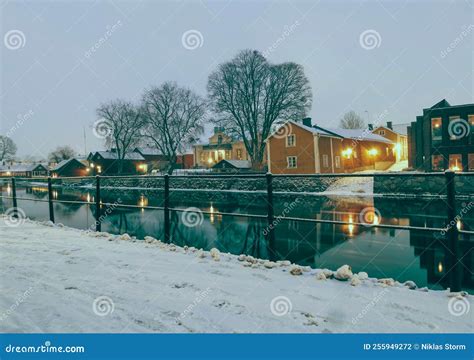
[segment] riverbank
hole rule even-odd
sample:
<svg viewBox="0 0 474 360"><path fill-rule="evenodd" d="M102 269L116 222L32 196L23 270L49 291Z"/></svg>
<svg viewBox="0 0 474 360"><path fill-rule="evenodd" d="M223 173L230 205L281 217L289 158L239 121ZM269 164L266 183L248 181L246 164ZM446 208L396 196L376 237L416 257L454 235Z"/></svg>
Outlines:
<svg viewBox="0 0 474 360"><path fill-rule="evenodd" d="M26 220L19 226L8 226L8 219L4 217L0 219L0 270L2 277L0 296L0 331L5 332L325 332L472 332L472 296L449 297L446 291L409 290L414 284L402 285L389 280L365 279L365 274L351 278L347 268L342 268L336 276L349 279L342 281L330 278L335 273L288 265L284 263L265 263L249 257L229 255L215 251L207 252L164 244L151 238L141 242L124 235L89 232Z"/></svg>

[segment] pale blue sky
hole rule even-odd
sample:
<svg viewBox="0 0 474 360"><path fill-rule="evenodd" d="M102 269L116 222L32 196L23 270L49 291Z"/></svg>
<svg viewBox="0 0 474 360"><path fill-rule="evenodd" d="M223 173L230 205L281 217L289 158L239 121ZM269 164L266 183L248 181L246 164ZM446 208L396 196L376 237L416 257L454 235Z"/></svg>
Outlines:
<svg viewBox="0 0 474 360"><path fill-rule="evenodd" d="M84 152L83 131L85 126L88 151L100 147L100 140L94 137L90 127L96 119L95 110L99 103L116 97L138 101L144 88L169 80L174 80L205 96L208 74L220 63L233 57L240 49L249 48L267 51L271 62L293 61L302 64L313 88L313 106L310 116L320 125L335 126L343 113L351 109L366 117L366 109L372 121L382 114L383 119L399 123L411 122L423 109L444 98L453 104L473 102L473 9L471 1L250 1L104 1L1 1L1 82L0 96L1 134L9 133L18 146L20 155L44 156L57 145L71 145L79 151ZM189 30L198 30L203 36L202 46L190 51L182 45L182 34ZM360 44L360 34L367 30L375 30L379 35L378 48L366 49ZM6 44L5 37L10 30L20 30L24 35L17 50L17 44ZM29 113L22 125L18 124L18 119ZM96 44L96 52L87 53ZM444 56L448 46L453 50Z"/></svg>

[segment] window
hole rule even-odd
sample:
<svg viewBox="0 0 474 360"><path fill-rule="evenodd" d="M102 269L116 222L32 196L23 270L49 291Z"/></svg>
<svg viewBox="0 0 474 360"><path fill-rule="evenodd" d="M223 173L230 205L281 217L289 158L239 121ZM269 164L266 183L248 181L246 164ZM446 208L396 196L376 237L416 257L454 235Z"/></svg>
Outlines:
<svg viewBox="0 0 474 360"><path fill-rule="evenodd" d="M286 139L287 139L286 146L289 147L294 147L296 144L296 139L294 134L289 134L291 135L288 135Z"/></svg>
<svg viewBox="0 0 474 360"><path fill-rule="evenodd" d="M205 162L206 158L204 151L203 153L202 151L200 155L201 161L201 162Z"/></svg>
<svg viewBox="0 0 474 360"><path fill-rule="evenodd" d="M221 135L219 135L218 138L218 144L222 144L222 141L223 139Z"/></svg>
<svg viewBox="0 0 474 360"><path fill-rule="evenodd" d="M472 115L468 115L468 121L470 125L470 136L471 138L470 143L473 144L474 144L474 114Z"/></svg>
<svg viewBox="0 0 474 360"><path fill-rule="evenodd" d="M356 160L358 156L357 155L357 151L355 151L354 150L353 155Z"/></svg>
<svg viewBox="0 0 474 360"><path fill-rule="evenodd" d="M435 171L443 171L444 169L444 160L442 155L432 155L432 170Z"/></svg>
<svg viewBox="0 0 474 360"><path fill-rule="evenodd" d="M237 159L240 160L242 159L242 149L237 149Z"/></svg>
<svg viewBox="0 0 474 360"><path fill-rule="evenodd" d="M469 153L468 156L468 171L474 171L474 153Z"/></svg>
<svg viewBox="0 0 474 360"><path fill-rule="evenodd" d="M462 158L461 154L450 154L449 157L449 169L450 169L454 171L462 171L463 168L462 163Z"/></svg>
<svg viewBox="0 0 474 360"><path fill-rule="evenodd" d="M385 134L385 130L380 130L379 133L379 135L384 136Z"/></svg>
<svg viewBox="0 0 474 360"><path fill-rule="evenodd" d="M440 118L432 118L431 121L431 135L432 141L433 143L437 143L441 142L442 138L442 119Z"/></svg>
<svg viewBox="0 0 474 360"><path fill-rule="evenodd" d="M297 157L295 156L288 156L287 159L287 167L290 168L297 168Z"/></svg>
<svg viewBox="0 0 474 360"><path fill-rule="evenodd" d="M450 140L458 140L462 138L462 136L460 137L457 135L452 131L453 127L452 122L453 122L460 119L460 116L451 116L450 115L449 120L448 132L450 136Z"/></svg>
<svg viewBox="0 0 474 360"><path fill-rule="evenodd" d="M340 156L335 156L335 166L336 168L340 168L341 164L340 160Z"/></svg>
<svg viewBox="0 0 474 360"><path fill-rule="evenodd" d="M328 159L328 155L323 155L322 157L323 163L323 167L329 167Z"/></svg>

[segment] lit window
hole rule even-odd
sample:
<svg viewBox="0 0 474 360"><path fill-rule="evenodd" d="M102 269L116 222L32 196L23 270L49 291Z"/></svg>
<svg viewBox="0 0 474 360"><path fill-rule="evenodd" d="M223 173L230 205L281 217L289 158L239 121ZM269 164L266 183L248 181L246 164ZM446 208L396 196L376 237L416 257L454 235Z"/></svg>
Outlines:
<svg viewBox="0 0 474 360"><path fill-rule="evenodd" d="M290 168L296 168L297 166L297 157L295 156L291 156L287 157L287 167Z"/></svg>
<svg viewBox="0 0 474 360"><path fill-rule="evenodd" d="M289 134L291 135L288 135L286 139L287 139L286 146L289 147L294 147L296 144L296 139L294 134Z"/></svg>
<svg viewBox="0 0 474 360"><path fill-rule="evenodd" d="M455 171L462 171L463 168L462 163L462 158L461 154L450 154L449 157L449 169Z"/></svg>
<svg viewBox="0 0 474 360"><path fill-rule="evenodd" d="M237 149L237 159L240 160L242 159L242 149Z"/></svg>
<svg viewBox="0 0 474 360"><path fill-rule="evenodd" d="M435 171L440 171L444 170L444 159L442 155L432 155L432 170Z"/></svg>
<svg viewBox="0 0 474 360"><path fill-rule="evenodd" d="M341 164L340 160L340 156L335 156L335 166L336 168L340 168Z"/></svg>
<svg viewBox="0 0 474 360"><path fill-rule="evenodd" d="M329 167L328 156L329 155L323 155L322 157L323 163L323 167Z"/></svg>
<svg viewBox="0 0 474 360"><path fill-rule="evenodd" d="M435 142L441 142L442 138L442 119L440 118L432 118L431 121L431 133L432 141Z"/></svg>

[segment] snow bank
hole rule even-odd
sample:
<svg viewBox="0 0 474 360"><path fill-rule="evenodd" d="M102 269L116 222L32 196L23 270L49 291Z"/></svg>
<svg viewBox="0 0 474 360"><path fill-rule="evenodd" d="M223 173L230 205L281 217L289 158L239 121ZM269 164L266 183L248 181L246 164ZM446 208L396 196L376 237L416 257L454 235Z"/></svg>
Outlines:
<svg viewBox="0 0 474 360"><path fill-rule="evenodd" d="M271 262L244 255L236 256L219 252L216 248L209 252L186 246L182 248L148 237L143 241L124 235L117 236L104 233L87 232L60 226L46 226L29 220L17 227L9 227L0 217L0 271L2 275L0 286L0 331L5 332L464 332L472 332L472 297L461 294L451 297L444 291L419 291L412 282L404 285L387 279L372 279L365 273L353 274L349 266L340 268L336 271L298 266L286 261Z"/></svg>

